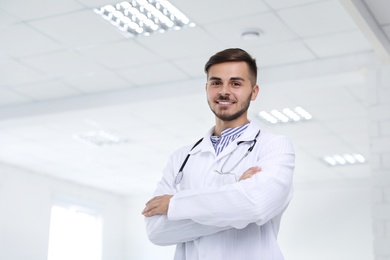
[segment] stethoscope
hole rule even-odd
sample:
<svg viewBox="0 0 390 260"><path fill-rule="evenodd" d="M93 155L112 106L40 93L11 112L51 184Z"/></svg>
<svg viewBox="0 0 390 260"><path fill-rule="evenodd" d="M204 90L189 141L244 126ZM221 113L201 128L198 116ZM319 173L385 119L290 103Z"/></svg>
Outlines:
<svg viewBox="0 0 390 260"><path fill-rule="evenodd" d="M237 146L241 144L246 143L253 142L244 155L237 162L229 171L224 171L225 165L227 161L229 161L230 158L234 152L230 153L228 157L223 164L220 171L216 170L215 171L219 174L224 175L228 174L232 174L232 172L240 163L244 158L248 156L248 155L254 148L257 142L258 137L260 134L260 130L259 130L256 135L254 139L250 141L241 141L237 143ZM183 177L183 170L190 156L190 153L188 153L179 170L177 176L176 174L175 183L178 184L180 183ZM203 139L198 140L193 147L192 147L190 151L191 151L204 139L202 138Z"/></svg>

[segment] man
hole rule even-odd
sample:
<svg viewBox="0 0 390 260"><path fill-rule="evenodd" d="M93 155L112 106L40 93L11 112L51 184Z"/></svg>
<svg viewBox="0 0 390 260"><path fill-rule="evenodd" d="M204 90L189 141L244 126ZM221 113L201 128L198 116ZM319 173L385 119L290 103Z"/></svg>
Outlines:
<svg viewBox="0 0 390 260"><path fill-rule="evenodd" d="M292 194L292 181L294 165L294 152L291 144L286 137L260 131L260 127L249 121L247 115L250 102L255 100L259 91L257 80L257 62L246 52L240 49L226 49L212 56L204 67L207 77L206 90L208 103L215 116L215 126L195 145L184 147L172 155L155 192L155 197L148 201L142 213L145 217L149 240L158 245L177 245L174 260L193 260L197 259L222 260L281 260L283 257L276 240L282 214L291 200Z"/></svg>

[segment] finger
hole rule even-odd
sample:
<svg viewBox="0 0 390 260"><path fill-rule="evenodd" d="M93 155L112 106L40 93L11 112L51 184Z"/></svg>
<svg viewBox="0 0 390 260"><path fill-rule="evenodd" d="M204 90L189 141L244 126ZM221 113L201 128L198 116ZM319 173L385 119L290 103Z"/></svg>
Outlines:
<svg viewBox="0 0 390 260"><path fill-rule="evenodd" d="M148 210L142 213L145 217L150 217L156 214L154 212L153 210Z"/></svg>
<svg viewBox="0 0 390 260"><path fill-rule="evenodd" d="M157 201L157 199L153 199L149 201L148 201L143 211L142 212L143 215L144 213L154 209L155 208L159 205Z"/></svg>
<svg viewBox="0 0 390 260"><path fill-rule="evenodd" d="M153 212L156 213L156 211L157 211L155 206L149 206L145 207L142 213L144 215L149 215Z"/></svg>
<svg viewBox="0 0 390 260"><path fill-rule="evenodd" d="M242 175L239 179L239 181L244 180L250 178L254 175L261 171L262 170L261 167L257 166L254 166L250 168L242 174Z"/></svg>
<svg viewBox="0 0 390 260"><path fill-rule="evenodd" d="M145 205L147 205L156 201L160 199L161 199L162 196L157 196L155 197L154 197L148 201Z"/></svg>
<svg viewBox="0 0 390 260"><path fill-rule="evenodd" d="M147 202L145 207L143 211L142 210L142 214L146 216L150 216L160 214L167 214L169 204L170 200L173 196L174 195L165 195L161 196L157 196L153 198Z"/></svg>
<svg viewBox="0 0 390 260"><path fill-rule="evenodd" d="M254 172L258 172L262 170L262 168L258 166L254 166L248 169L249 170Z"/></svg>
<svg viewBox="0 0 390 260"><path fill-rule="evenodd" d="M156 215L162 214L161 209L161 205L157 204L156 204L149 206L145 207L144 211L141 213L145 216L148 217Z"/></svg>

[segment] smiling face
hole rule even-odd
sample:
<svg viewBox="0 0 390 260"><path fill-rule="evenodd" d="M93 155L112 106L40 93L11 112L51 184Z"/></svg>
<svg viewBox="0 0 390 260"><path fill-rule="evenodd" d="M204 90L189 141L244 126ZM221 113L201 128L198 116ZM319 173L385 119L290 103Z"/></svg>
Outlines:
<svg viewBox="0 0 390 260"><path fill-rule="evenodd" d="M250 102L251 101L256 99L259 88L255 83L251 81L248 65L242 61L236 62L225 62L213 65L209 68L206 88L208 104L216 117L216 128L219 124L223 128L240 126L248 122L247 116L247 112Z"/></svg>

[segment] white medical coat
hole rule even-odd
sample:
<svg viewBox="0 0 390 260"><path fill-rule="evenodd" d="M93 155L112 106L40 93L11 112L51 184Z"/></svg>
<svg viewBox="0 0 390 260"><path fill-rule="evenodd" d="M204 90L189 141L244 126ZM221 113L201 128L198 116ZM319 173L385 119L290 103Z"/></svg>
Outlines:
<svg viewBox="0 0 390 260"><path fill-rule="evenodd" d="M163 176L156 189L154 196L168 194L175 195L171 198L167 215L156 215L152 217L145 218L148 236L151 241L158 245L170 245L177 244L174 260L283 260L277 241L277 235L282 214L291 200L293 191L292 185L295 154L291 143L286 137L261 131L256 145L251 153L239 163L237 167L232 171L235 175L231 174L219 174L215 170L229 171L248 149L259 129L252 121L241 136L231 143L217 156L210 140L213 128L205 135L202 142L191 151L192 146L185 147L175 152L171 157L164 171ZM237 182L238 178L251 166L260 166L263 170L248 179ZM179 185L175 184L175 179L180 167L189 152L191 155L183 171L183 177ZM238 145L239 141L249 141Z"/></svg>

